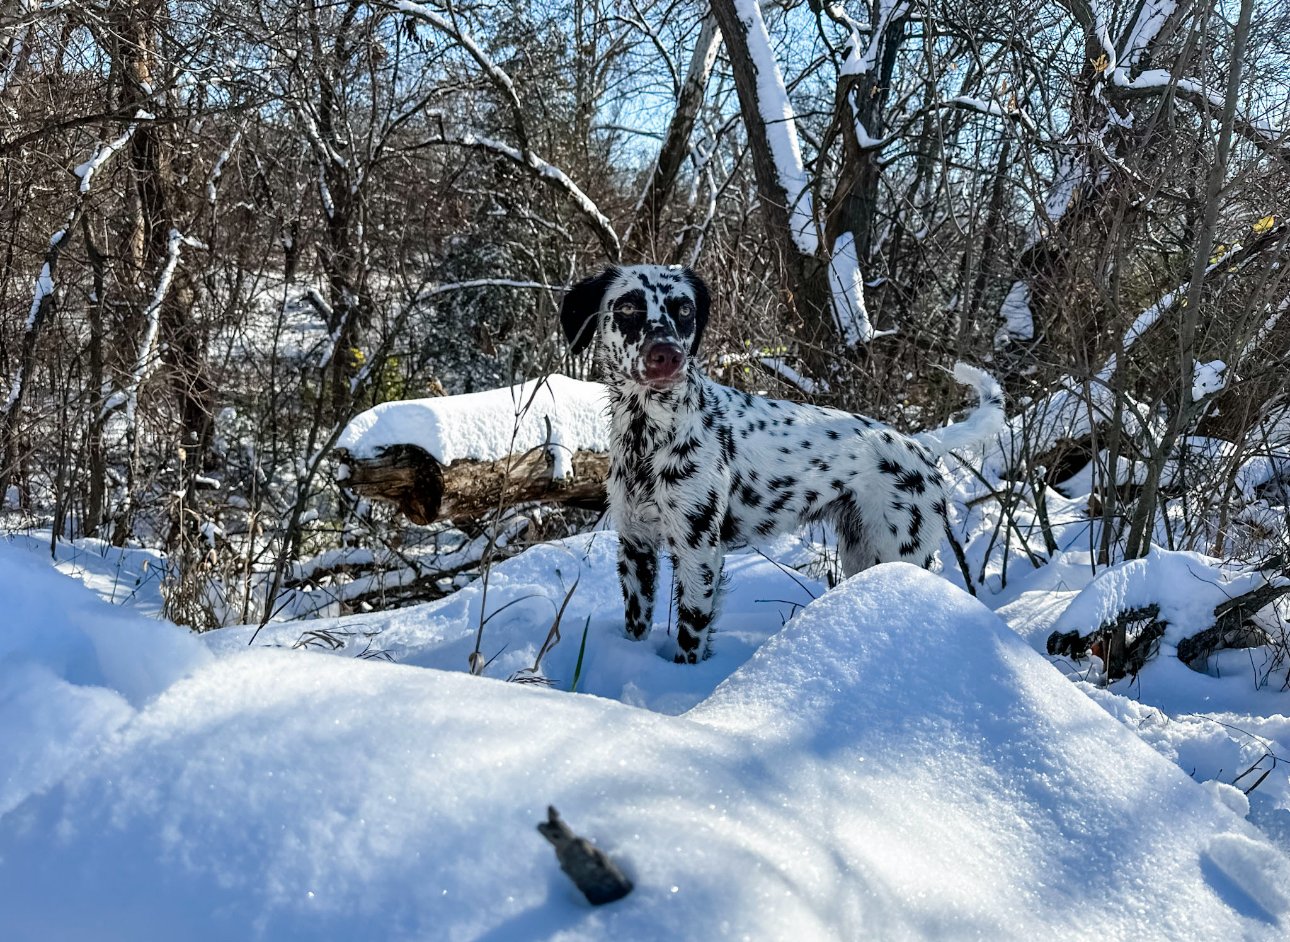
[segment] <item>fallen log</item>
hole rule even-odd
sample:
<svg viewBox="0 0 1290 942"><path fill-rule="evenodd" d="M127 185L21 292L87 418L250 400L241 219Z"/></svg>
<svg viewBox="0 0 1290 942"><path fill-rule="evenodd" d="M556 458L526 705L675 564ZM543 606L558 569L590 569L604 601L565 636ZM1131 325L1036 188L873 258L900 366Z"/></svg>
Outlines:
<svg viewBox="0 0 1290 942"><path fill-rule="evenodd" d="M418 445L400 444L376 449L372 456L357 457L343 447L333 452L340 463L337 481L363 498L392 503L415 524L425 525L441 519L476 519L502 507L529 502L549 502L602 510L605 505L605 483L610 461L607 453L576 450L569 461L556 462L555 445L540 447L494 460L458 459L444 466ZM571 471L567 476L555 477L557 463Z"/></svg>
<svg viewBox="0 0 1290 942"><path fill-rule="evenodd" d="M1290 583L1268 583L1225 602L1216 608L1214 625L1180 641L1177 650L1179 659L1195 670L1203 670L1209 657L1221 649L1255 647L1269 642L1266 632L1252 621L1254 616L1262 609L1290 591Z"/></svg>

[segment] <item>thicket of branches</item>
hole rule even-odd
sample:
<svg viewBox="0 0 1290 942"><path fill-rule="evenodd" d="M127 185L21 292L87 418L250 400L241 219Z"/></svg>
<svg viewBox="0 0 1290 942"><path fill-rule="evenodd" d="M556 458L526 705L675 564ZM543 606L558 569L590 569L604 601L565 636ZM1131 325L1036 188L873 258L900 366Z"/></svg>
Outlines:
<svg viewBox="0 0 1290 942"><path fill-rule="evenodd" d="M556 369L582 375L588 364L567 362L554 320L562 287L608 260L692 264L711 282L715 304L706 352L727 381L865 411L906 427L943 420L960 396L931 364L987 362L1031 413L1006 473L1037 494L1091 459L1105 560L1143 553L1154 538L1227 553L1234 512L1217 507L1252 455L1272 455L1285 433L1290 290L1284 266L1290 193L1290 13L1276 2L1159 0L874 0L871 4L642 1L526 4L280 0L0 0L0 494L13 515L67 535L162 544L184 570L223 565L225 580L261 581L268 598L213 614L210 598L179 614L193 621L258 617L299 574L292 562L334 544L362 518L328 489L327 450L350 415L383 399L487 388ZM1085 413L1079 434L1045 434L1042 417L1061 394ZM1207 512L1171 525L1170 501L1191 492L1208 494ZM1231 443L1184 472L1186 450L1201 437ZM776 367L782 362L815 383L789 391ZM1286 522L1263 522L1281 540Z"/></svg>

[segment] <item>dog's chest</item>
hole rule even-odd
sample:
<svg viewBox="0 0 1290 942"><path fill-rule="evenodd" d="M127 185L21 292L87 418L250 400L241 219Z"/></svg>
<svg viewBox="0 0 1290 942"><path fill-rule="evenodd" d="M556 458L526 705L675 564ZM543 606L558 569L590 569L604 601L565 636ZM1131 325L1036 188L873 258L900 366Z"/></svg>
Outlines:
<svg viewBox="0 0 1290 942"><path fill-rule="evenodd" d="M706 422L704 413L680 410L637 409L625 407L615 411L613 424L614 442L611 458L610 500L618 506L629 505L637 512L657 516L676 504L678 495L711 477L720 459L720 443L730 432L715 433L710 420Z"/></svg>

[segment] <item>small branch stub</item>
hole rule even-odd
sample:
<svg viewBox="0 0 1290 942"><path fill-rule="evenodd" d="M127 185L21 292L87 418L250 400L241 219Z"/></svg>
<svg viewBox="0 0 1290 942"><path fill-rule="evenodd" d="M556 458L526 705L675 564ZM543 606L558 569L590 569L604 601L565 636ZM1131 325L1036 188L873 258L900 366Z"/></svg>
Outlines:
<svg viewBox="0 0 1290 942"><path fill-rule="evenodd" d="M548 806L548 821L537 824L537 829L554 847L561 870L567 874L592 905L600 905L616 901L626 896L633 888L631 881L605 853L585 839L577 836L562 819L554 806Z"/></svg>

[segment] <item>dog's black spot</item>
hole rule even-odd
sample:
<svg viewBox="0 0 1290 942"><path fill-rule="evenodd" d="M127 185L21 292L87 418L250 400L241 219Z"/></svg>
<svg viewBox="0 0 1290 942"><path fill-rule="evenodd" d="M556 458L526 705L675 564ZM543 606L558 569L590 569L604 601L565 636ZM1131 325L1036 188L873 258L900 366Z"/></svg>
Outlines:
<svg viewBox="0 0 1290 942"><path fill-rule="evenodd" d="M718 436L721 446L723 459L728 463L732 461L736 455L736 447L734 439L729 426L722 426L718 431Z"/></svg>
<svg viewBox="0 0 1290 942"><path fill-rule="evenodd" d="M691 548L697 548L712 536L712 530L720 503L719 496L715 490L709 490L704 503L694 511L690 518L690 530L688 541Z"/></svg>
<svg viewBox="0 0 1290 942"><path fill-rule="evenodd" d="M897 476L896 488L908 493L921 494L925 492L926 486L924 475L915 469L903 469Z"/></svg>

